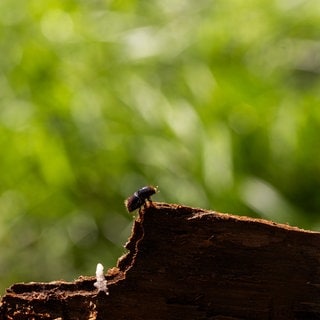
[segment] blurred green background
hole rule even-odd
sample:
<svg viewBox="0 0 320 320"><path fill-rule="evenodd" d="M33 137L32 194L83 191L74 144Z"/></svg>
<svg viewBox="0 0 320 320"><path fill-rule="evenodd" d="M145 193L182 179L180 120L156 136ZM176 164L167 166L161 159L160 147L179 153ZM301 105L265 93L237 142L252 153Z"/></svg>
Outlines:
<svg viewBox="0 0 320 320"><path fill-rule="evenodd" d="M25 281L73 280L80 275L94 275L96 264L100 261L107 268L115 266L117 260L126 250L122 247L130 234L133 217L125 212L123 200L141 186L150 184L158 185L161 191L153 200L178 203L220 211L266 218L315 230L320 227L320 147L319 131L320 127L320 2L299 0L199 1L158 0L140 1L105 0L83 1L35 1L1 0L0 5L0 147L0 295L11 283Z"/></svg>

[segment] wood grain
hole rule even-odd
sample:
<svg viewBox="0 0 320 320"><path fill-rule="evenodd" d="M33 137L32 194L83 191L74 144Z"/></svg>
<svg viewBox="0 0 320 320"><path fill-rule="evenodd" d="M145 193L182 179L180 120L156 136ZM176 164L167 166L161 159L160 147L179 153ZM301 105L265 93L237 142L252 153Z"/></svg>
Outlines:
<svg viewBox="0 0 320 320"><path fill-rule="evenodd" d="M134 222L131 236L126 246L129 252L119 259L117 267L109 270L106 275L108 282L109 296L97 291L93 284L95 277L81 277L74 282L28 283L14 284L1 299L1 319L178 319L297 319L320 319L320 233L300 229L263 220L219 213L201 209L163 203L155 203L153 207L145 208Z"/></svg>

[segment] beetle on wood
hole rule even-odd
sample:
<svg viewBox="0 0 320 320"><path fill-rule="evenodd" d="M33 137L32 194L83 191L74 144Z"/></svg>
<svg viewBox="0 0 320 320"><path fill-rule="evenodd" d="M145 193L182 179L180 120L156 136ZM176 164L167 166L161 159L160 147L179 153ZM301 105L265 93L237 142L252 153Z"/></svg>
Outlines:
<svg viewBox="0 0 320 320"><path fill-rule="evenodd" d="M152 203L151 196L157 192L159 192L158 191L157 187L151 186L146 186L144 187L143 187L137 191L132 195L125 200L125 205L127 209L128 212L131 212L137 209L139 209L139 213L140 212L140 208L144 205L145 206L147 200L151 205Z"/></svg>

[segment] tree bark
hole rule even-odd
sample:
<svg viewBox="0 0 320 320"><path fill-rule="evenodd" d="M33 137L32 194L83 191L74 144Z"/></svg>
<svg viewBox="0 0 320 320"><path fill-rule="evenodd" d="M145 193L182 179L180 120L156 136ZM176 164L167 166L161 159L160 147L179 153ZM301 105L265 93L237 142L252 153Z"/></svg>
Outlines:
<svg viewBox="0 0 320 320"><path fill-rule="evenodd" d="M119 259L117 267L109 270L106 275L109 295L102 291L98 292L94 285L95 277L81 277L74 282L26 283L15 284L8 289L1 301L1 319L153 319L214 319L219 320L226 319L320 319L320 233L300 229L263 220L218 213L212 211L162 203L155 203L152 207L145 208L135 220L131 236L126 246L129 252Z"/></svg>

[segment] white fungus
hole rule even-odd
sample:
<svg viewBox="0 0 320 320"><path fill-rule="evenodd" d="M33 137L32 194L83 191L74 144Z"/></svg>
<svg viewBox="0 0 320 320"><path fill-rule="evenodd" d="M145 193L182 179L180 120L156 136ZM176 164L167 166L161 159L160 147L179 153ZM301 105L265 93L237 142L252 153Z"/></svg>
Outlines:
<svg viewBox="0 0 320 320"><path fill-rule="evenodd" d="M97 281L94 284L94 285L98 290L99 292L102 291L106 293L107 295L109 294L107 286L107 280L105 279L104 272L104 268L102 264L100 263L98 263L96 269L96 277Z"/></svg>

